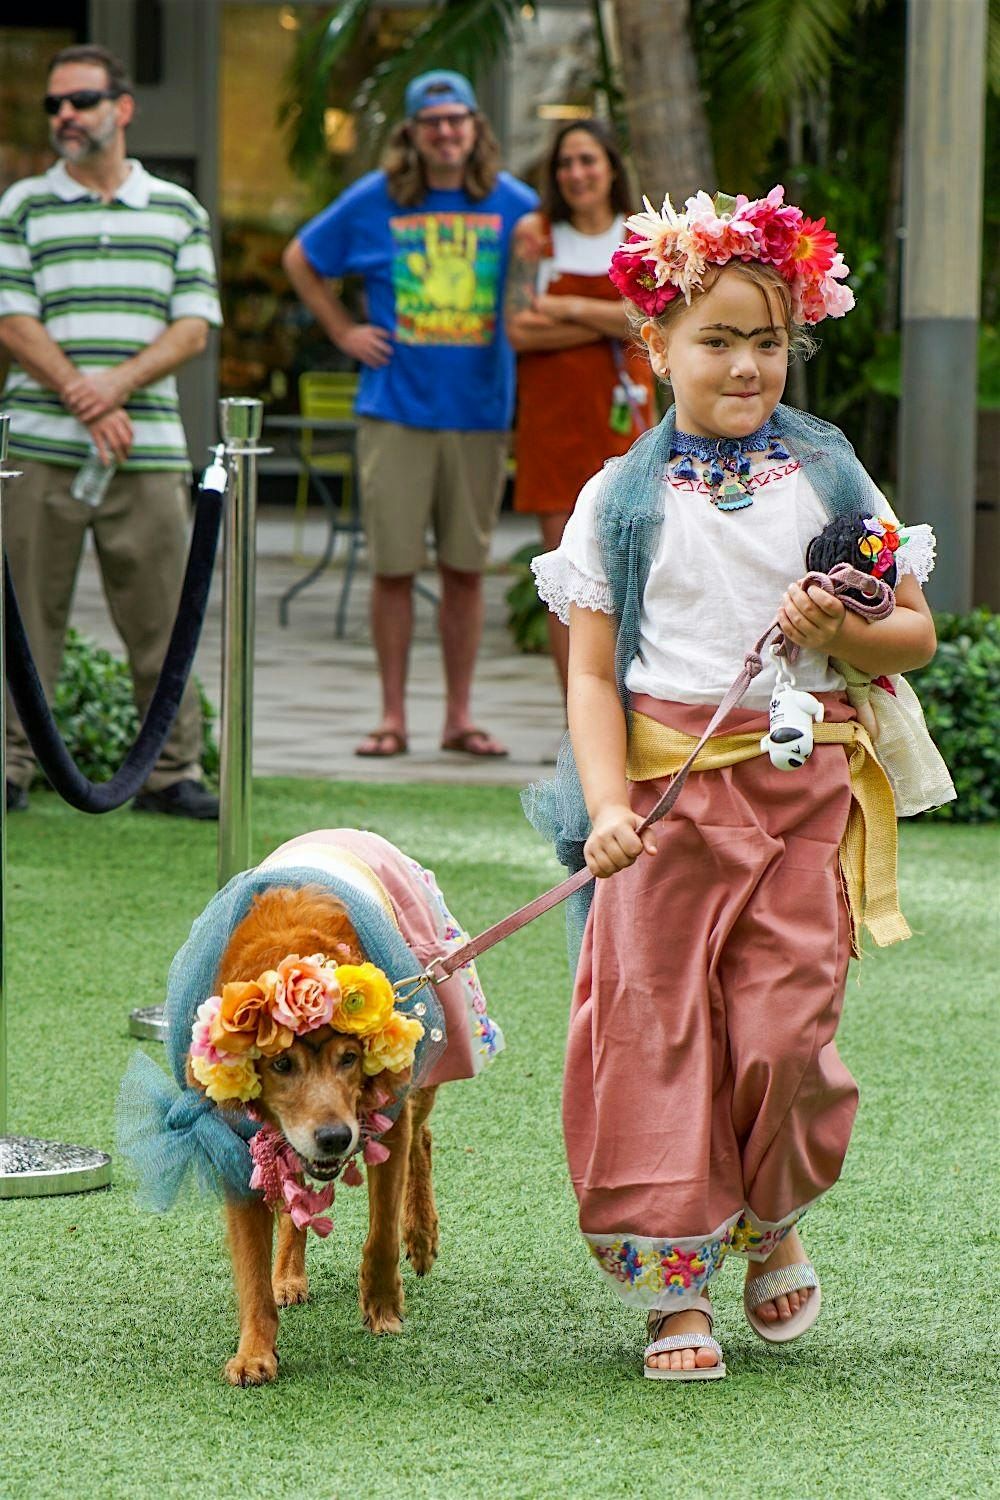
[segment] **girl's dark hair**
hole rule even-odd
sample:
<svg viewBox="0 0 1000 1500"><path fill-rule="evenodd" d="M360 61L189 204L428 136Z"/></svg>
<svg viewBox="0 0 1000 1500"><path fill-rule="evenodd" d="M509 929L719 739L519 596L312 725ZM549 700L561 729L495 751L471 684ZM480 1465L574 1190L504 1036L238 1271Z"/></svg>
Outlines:
<svg viewBox="0 0 1000 1500"><path fill-rule="evenodd" d="M862 516L832 518L819 534L809 542L806 553L807 570L828 573L836 563L847 563L864 573L872 574L875 559L865 556L858 546L867 534ZM895 588L897 577L896 565L893 561L882 576L891 588ZM858 591L849 591L850 596L860 598Z"/></svg>
<svg viewBox="0 0 1000 1500"><path fill-rule="evenodd" d="M608 126L598 119L587 118L569 121L560 127L553 141L546 161L544 183L542 188L543 212L550 223L568 222L571 218L571 211L558 186L557 177L557 163L563 141L572 132L581 131L590 135L604 151L612 168L612 180L610 190L611 208L616 215L627 215L632 209L623 159L615 138Z"/></svg>

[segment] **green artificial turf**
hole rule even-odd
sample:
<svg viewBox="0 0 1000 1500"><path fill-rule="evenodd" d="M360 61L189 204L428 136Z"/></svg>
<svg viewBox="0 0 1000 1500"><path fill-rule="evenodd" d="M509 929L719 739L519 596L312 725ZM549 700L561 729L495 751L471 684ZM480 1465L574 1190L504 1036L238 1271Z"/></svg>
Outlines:
<svg viewBox="0 0 1000 1500"><path fill-rule="evenodd" d="M0 1205L0 1493L5 1497L398 1497L895 1496L950 1497L995 1494L990 1448L996 1204L989 1197L994 1052L989 1003L996 984L996 831L919 825L902 829L903 905L917 936L902 948L865 959L850 984L840 1047L862 1087L862 1104L844 1179L807 1218L803 1234L823 1279L824 1314L810 1337L781 1351L760 1344L740 1317L738 1265L728 1265L715 1292L730 1378L693 1387L643 1381L644 1323L603 1285L578 1236L559 1134L559 1089L568 995L561 913L551 913L482 959L482 980L509 1047L483 1078L443 1089L433 1120L443 1250L432 1276L420 1282L404 1268L409 1317L402 1337L375 1340L360 1327L355 1282L366 1208L363 1191L339 1191L335 1236L310 1245L312 1301L282 1313L280 1379L268 1389L231 1390L219 1375L235 1345L236 1311L216 1204L192 1197L164 1218L135 1209L128 1166L117 1161L110 1191ZM167 964L214 888L215 828L122 813L94 819L36 793L29 814L8 820L9 1131L113 1149L113 1097L133 1047L125 1028L130 1007L160 1001ZM477 931L553 882L560 871L523 820L512 790L261 781L255 789L255 855L308 828L352 824L376 829L431 865L464 923Z"/></svg>

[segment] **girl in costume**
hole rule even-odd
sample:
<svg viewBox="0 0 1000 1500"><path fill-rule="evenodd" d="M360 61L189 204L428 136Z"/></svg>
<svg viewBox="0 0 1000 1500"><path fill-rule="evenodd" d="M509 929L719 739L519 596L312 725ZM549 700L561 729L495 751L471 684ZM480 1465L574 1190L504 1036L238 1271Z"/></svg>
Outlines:
<svg viewBox="0 0 1000 1500"><path fill-rule="evenodd" d="M883 620L862 619L823 586L803 586L808 542L835 516L897 520L838 429L781 404L790 352L808 342L807 327L854 306L844 262L824 221L811 222L775 188L762 200L696 194L678 214L669 202L629 218L610 276L635 313L654 374L671 383L675 404L660 424L585 484L559 547L534 562L540 593L570 628L569 737L555 782L533 790L528 816L554 838L563 861L596 874L576 972L565 1075L564 1133L583 1234L603 1274L628 1303L649 1312L644 1375L659 1379L711 1379L726 1374L707 1290L727 1253L747 1256L744 1309L753 1329L770 1342L803 1334L820 1312L820 1288L795 1224L840 1175L858 1092L834 1045L849 961L864 922L879 945L910 935L895 898L895 817L891 790L834 662L872 679L923 665L935 651L934 627L920 588L933 560L933 538L897 547L895 609ZM812 758L798 770L780 771L760 749L776 667L769 661L701 755L669 819L636 832L710 720L753 645L775 617L796 655L795 684L824 703Z"/></svg>

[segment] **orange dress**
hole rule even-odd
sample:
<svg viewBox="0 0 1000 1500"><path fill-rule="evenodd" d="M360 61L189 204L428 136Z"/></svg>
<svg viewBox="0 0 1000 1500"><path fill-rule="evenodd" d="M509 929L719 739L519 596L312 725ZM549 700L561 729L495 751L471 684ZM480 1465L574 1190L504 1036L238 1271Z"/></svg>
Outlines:
<svg viewBox="0 0 1000 1500"><path fill-rule="evenodd" d="M640 432L633 417L628 433L617 432L608 425L615 387L620 381L611 338L563 350L526 352L517 357L517 412L514 447L517 465L513 509L523 513L570 513L586 480L601 468L607 458L625 453ZM621 296L606 276L557 271L547 287L549 295L579 296L617 302ZM626 370L632 383L646 392L641 408L646 426L655 421L653 405L653 375L642 351L620 342Z"/></svg>

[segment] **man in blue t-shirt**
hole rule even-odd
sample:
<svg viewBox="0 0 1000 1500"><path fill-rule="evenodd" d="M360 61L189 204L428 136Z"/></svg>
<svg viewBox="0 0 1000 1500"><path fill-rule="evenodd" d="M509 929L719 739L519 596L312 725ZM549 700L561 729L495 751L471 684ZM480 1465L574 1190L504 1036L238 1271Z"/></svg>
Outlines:
<svg viewBox="0 0 1000 1500"><path fill-rule="evenodd" d="M364 176L307 225L285 250L283 263L295 290L335 345L360 363L357 448L363 513L373 575L371 618L382 688L382 722L355 750L361 756L391 756L407 750L405 690L413 614L412 584L426 560L425 533L433 527L441 586L440 626L446 687L442 748L482 756L506 755L506 749L471 718L470 694L483 620L482 576L502 495L513 398L514 360L504 332L501 310L511 231L518 218L538 204L535 192L499 169L499 147L465 76L438 70L412 80L405 95L406 118L392 131L381 170ZM368 321L357 324L326 280L352 274L363 277Z"/></svg>

